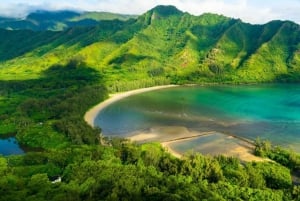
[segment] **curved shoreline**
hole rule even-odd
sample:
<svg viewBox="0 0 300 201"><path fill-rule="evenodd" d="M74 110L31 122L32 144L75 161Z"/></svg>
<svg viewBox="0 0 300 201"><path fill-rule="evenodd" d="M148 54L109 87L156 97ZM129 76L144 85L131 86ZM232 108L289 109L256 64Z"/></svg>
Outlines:
<svg viewBox="0 0 300 201"><path fill-rule="evenodd" d="M138 89L124 92L112 94L110 94L108 99L107 99L93 107L85 113L84 118L84 119L90 126L95 127L94 121L98 114L105 108L111 104L124 98L134 95L150 91L152 91L167 88L176 87L179 85L161 85L163 86L159 86L144 88Z"/></svg>
<svg viewBox="0 0 300 201"><path fill-rule="evenodd" d="M95 119L99 113L105 108L111 104L120 100L127 97L138 94L150 91L174 87L178 87L180 85L165 85L161 86L158 86L133 90L125 92L116 93L114 94L110 94L108 99L105 100L96 105L86 112L84 116L84 119L90 126L95 127ZM174 128L180 133L181 137L167 140L166 141L162 140L160 143L169 153L176 157L181 158L183 154L176 151L172 149L171 144L176 142L180 142L197 137L202 137L200 136L211 134L212 132L197 133L191 136L191 133L182 131L182 129ZM252 148L246 148L241 146L237 152L238 158L244 161L263 161L264 159L255 156L249 152ZM129 140L139 142L147 141L153 139L154 139L158 136L156 132L152 133L148 132L146 133L138 133L128 138ZM249 140L233 135L227 135L236 138L249 144L253 145Z"/></svg>

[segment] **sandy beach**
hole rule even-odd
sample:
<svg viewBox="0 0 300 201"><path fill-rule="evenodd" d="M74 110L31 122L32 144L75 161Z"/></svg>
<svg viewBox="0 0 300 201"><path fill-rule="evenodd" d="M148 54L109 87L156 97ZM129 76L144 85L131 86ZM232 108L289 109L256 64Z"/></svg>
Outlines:
<svg viewBox="0 0 300 201"><path fill-rule="evenodd" d="M170 153L176 157L181 158L183 154L177 151L172 148L175 143L181 143L186 141L191 140L208 135L212 135L216 132L212 131L206 132L202 132L191 130L185 127L179 126L164 126L162 127L157 127L151 128L147 131L144 131L132 134L128 139L135 142L139 143L143 143L147 142L156 141L160 142L163 147ZM124 92L113 94L110 95L108 99L91 108L90 110L85 113L84 119L89 125L93 127L95 126L94 121L97 116L101 110L113 103L127 97L141 93L166 88L175 87L178 85L163 85L165 86L160 86L145 88ZM221 154L227 156L233 156L238 158L243 161L261 161L265 159L257 157L253 155L253 145L233 135L219 134L224 136L228 139L244 141L241 143L234 143L228 148L219 152L215 152L210 155L216 155ZM214 145L218 146L219 141L213 141L208 143L203 147Z"/></svg>
<svg viewBox="0 0 300 201"><path fill-rule="evenodd" d="M127 97L141 93L147 92L150 91L157 90L161 89L175 87L179 85L163 85L161 86L157 86L153 87L145 88L138 89L125 92L118 93L109 95L109 98L95 106L85 113L84 119L87 123L93 127L95 126L94 123L94 121L96 117L99 113L102 110L106 107L115 102Z"/></svg>
<svg viewBox="0 0 300 201"><path fill-rule="evenodd" d="M189 143L189 141L195 140L206 137L211 136L216 136L216 139L210 141L204 144L199 145L199 147L191 147L196 152L204 153L205 151L210 150L207 154L213 156L222 155L232 157L236 157L243 161L247 162L256 161L258 162L268 160L263 158L258 157L253 154L254 145L247 140L237 137L213 131L201 132L193 130L189 130L188 128L180 126L168 126L164 127L160 127L152 128L147 132L139 133L128 138L131 140L139 143L143 143L153 141L159 141L166 151L167 151L177 158L181 158L184 154L174 149L174 145L176 148L176 144L185 143Z"/></svg>

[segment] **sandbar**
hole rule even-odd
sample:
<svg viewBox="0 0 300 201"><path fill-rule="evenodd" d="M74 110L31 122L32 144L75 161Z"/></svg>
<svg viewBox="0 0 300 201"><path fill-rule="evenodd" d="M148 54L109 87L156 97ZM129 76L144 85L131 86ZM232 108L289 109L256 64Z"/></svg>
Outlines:
<svg viewBox="0 0 300 201"><path fill-rule="evenodd" d="M128 138L129 139L138 143L143 143L153 141L158 141L162 146L167 151L174 156L178 158L184 157L184 153L178 151L173 148L175 144L182 143L202 138L211 136L215 136L217 138L215 139L200 145L200 148L195 147L195 151L201 153L205 155L211 155L213 156L222 155L230 157L236 157L245 162L249 162L254 161L258 162L263 161L270 161L264 158L258 157L253 154L254 146L250 141L250 140L235 136L236 135L230 135L213 131L202 132L188 129L188 128L180 126L166 126L164 127L156 127L152 128L147 132L139 133ZM212 150L205 153L208 150Z"/></svg>

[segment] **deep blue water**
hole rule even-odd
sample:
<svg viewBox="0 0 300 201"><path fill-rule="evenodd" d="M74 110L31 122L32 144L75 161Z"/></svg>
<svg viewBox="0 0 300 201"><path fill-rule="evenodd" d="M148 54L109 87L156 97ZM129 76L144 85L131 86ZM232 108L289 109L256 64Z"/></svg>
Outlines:
<svg viewBox="0 0 300 201"><path fill-rule="evenodd" d="M0 154L5 156L9 155L18 154L23 154L24 152L20 147L17 142L15 138L13 137L8 137L10 138L1 139L0 137Z"/></svg>
<svg viewBox="0 0 300 201"><path fill-rule="evenodd" d="M270 85L216 86L181 87L171 88L139 94L121 100L107 107L99 114L95 120L95 124L101 127L104 135L113 136L126 136L130 133L151 128L157 126L184 126L188 128L200 131L214 131L232 134L251 139L260 138L269 140L273 143L293 148L300 152L300 85L296 84L274 84Z"/></svg>

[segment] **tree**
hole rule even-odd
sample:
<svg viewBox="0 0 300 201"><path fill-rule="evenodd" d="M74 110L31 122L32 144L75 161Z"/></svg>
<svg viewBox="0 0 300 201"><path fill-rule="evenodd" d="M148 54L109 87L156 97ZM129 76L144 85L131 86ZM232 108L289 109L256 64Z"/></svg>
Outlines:
<svg viewBox="0 0 300 201"><path fill-rule="evenodd" d="M249 187L258 189L262 189L266 187L266 183L264 178L261 172L256 169L253 165L254 164L249 163L247 164L246 164L245 168L248 175L248 183Z"/></svg>
<svg viewBox="0 0 300 201"><path fill-rule="evenodd" d="M292 195L294 199L294 200L299 201L300 201L300 186L294 186L293 188Z"/></svg>
<svg viewBox="0 0 300 201"><path fill-rule="evenodd" d="M28 184L28 188L30 189L30 193L31 195L36 194L45 194L50 188L51 183L50 182L48 178L47 174L36 174L32 176Z"/></svg>
<svg viewBox="0 0 300 201"><path fill-rule="evenodd" d="M258 156L265 157L266 157L271 150L272 146L270 141L264 140L263 142L260 138L256 138L255 143L255 147L254 154Z"/></svg>
<svg viewBox="0 0 300 201"><path fill-rule="evenodd" d="M8 170L8 168L7 159L3 157L0 156L0 176L3 175L5 175L7 170Z"/></svg>

